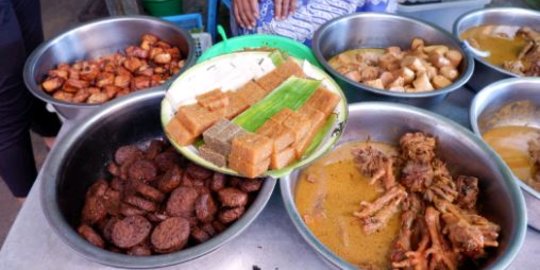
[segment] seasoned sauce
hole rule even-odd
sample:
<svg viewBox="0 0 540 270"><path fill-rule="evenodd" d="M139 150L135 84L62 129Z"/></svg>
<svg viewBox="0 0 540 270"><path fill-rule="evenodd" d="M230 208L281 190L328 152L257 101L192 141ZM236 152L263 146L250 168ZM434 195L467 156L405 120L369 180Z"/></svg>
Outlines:
<svg viewBox="0 0 540 270"><path fill-rule="evenodd" d="M472 39L476 41L479 50L491 52L489 56L484 59L495 65L502 66L505 61L509 61L516 60L520 52L526 44L526 40L522 36L508 37L497 36L489 33L497 26L491 25L484 25L470 28L461 34L461 39L470 41Z"/></svg>
<svg viewBox="0 0 540 270"><path fill-rule="evenodd" d="M302 172L296 191L295 201L300 214L314 235L324 244L338 256L353 264L360 266L369 266L375 269L390 269L390 264L388 256L393 242L399 232L400 220L400 214L393 215L387 226L381 230L370 235L365 234L358 219L353 216L353 212L359 210L361 201L372 201L381 195L380 187L368 184L369 179L361 175L354 165L351 149L361 146L366 146L367 142L353 142L342 145L313 164ZM393 155L397 152L394 147L385 144L370 142L369 144L385 153Z"/></svg>
<svg viewBox="0 0 540 270"><path fill-rule="evenodd" d="M524 126L504 126L491 129L484 133L483 136L486 142L496 151L512 170L515 175L522 180L528 183L532 175L534 169L533 166L534 164L532 159L530 158L528 150L528 142L540 136L540 129Z"/></svg>

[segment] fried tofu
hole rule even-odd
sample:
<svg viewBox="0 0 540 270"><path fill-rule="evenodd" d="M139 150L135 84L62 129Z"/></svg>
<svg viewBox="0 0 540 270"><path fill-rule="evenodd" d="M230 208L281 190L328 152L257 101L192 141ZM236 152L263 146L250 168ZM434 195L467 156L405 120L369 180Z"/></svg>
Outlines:
<svg viewBox="0 0 540 270"><path fill-rule="evenodd" d="M231 152L229 156L229 160L235 158L252 164L256 164L266 159L271 155L273 146L272 140L264 136L252 133L247 133L240 136L235 137L232 141L232 145Z"/></svg>
<svg viewBox="0 0 540 270"><path fill-rule="evenodd" d="M303 114L296 112L294 112L281 124L285 127L293 131L295 135L295 142L299 142L300 141L306 136L309 131L311 127L311 123L309 117Z"/></svg>
<svg viewBox="0 0 540 270"><path fill-rule="evenodd" d="M267 92L259 86L259 85L252 81L250 81L244 85L237 90L236 91L239 96L244 100L246 101L249 106L250 106L258 102L264 98L267 94Z"/></svg>
<svg viewBox="0 0 540 270"><path fill-rule="evenodd" d="M271 119L270 119L257 130L257 134L265 136L271 139L273 144L273 153L279 152L294 143L295 139L295 133L291 129L287 128L281 124Z"/></svg>
<svg viewBox="0 0 540 270"><path fill-rule="evenodd" d="M227 107L229 104L229 96L224 93L220 90L216 89L201 95L197 96L196 99L199 105L211 111L213 111Z"/></svg>
<svg viewBox="0 0 540 270"><path fill-rule="evenodd" d="M285 108L272 116L271 119L281 124L282 123L290 116L295 112L288 108Z"/></svg>
<svg viewBox="0 0 540 270"><path fill-rule="evenodd" d="M228 119L232 119L247 109L248 109L250 105L247 100L246 100L238 93L234 91L230 91L225 94L228 96L229 102L228 106L225 109L224 117Z"/></svg>
<svg viewBox="0 0 540 270"><path fill-rule="evenodd" d="M310 97L308 100L303 106L309 106L317 109L324 113L327 117L331 113L332 113L335 108L339 102L341 98L338 94L333 93L330 91L320 86Z"/></svg>
<svg viewBox="0 0 540 270"><path fill-rule="evenodd" d="M249 178L254 178L260 176L267 171L270 165L270 159L269 157L257 163L251 163L233 156L229 157L229 168L233 169L242 175Z"/></svg>
<svg viewBox="0 0 540 270"><path fill-rule="evenodd" d="M219 153L215 151L207 145L203 145L198 149L201 157L220 167L226 167L227 163L227 161L226 156Z"/></svg>
<svg viewBox="0 0 540 270"><path fill-rule="evenodd" d="M304 105L297 111L300 113L307 116L310 120L311 124L311 128L317 130L323 126L327 118L327 117L324 113L317 109L310 106L306 106Z"/></svg>
<svg viewBox="0 0 540 270"><path fill-rule="evenodd" d="M289 147L277 153L273 153L271 157L271 161L270 166L271 169L281 169L285 167L291 163L296 159L296 153L295 148L291 147Z"/></svg>
<svg viewBox="0 0 540 270"><path fill-rule="evenodd" d="M185 127L193 134L199 135L208 128L221 118L222 118L224 114L224 110L211 111L197 104L192 105L182 106L177 110L176 116Z"/></svg>
<svg viewBox="0 0 540 270"><path fill-rule="evenodd" d="M198 136L198 135L192 133L176 118L172 118L168 124L166 125L165 132L170 135L173 139L175 141L182 146L184 146L192 144Z"/></svg>
<svg viewBox="0 0 540 270"><path fill-rule="evenodd" d="M255 82L261 87L268 93L272 91L276 88L291 76L304 77L305 73L304 75L302 68L291 58L289 58L283 63L267 74L256 80Z"/></svg>

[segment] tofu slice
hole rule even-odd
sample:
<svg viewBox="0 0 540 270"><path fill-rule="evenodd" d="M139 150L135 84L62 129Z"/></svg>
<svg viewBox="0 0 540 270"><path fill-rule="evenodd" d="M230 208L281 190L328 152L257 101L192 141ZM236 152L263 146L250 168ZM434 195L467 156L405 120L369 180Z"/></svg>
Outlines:
<svg viewBox="0 0 540 270"><path fill-rule="evenodd" d="M250 106L258 102L264 98L267 94L267 92L259 86L259 85L252 81L250 81L236 91L241 98L246 101L249 106Z"/></svg>
<svg viewBox="0 0 540 270"><path fill-rule="evenodd" d="M271 162L269 157L257 163L251 163L233 156L229 156L229 168L233 169L242 175L249 178L254 178L260 176L267 171L269 167Z"/></svg>
<svg viewBox="0 0 540 270"><path fill-rule="evenodd" d="M166 125L165 132L170 135L173 139L175 141L182 146L186 146L192 144L198 136L198 135L192 133L175 117L176 118L172 118L170 122Z"/></svg>
<svg viewBox="0 0 540 270"><path fill-rule="evenodd" d="M226 167L227 163L227 161L226 156L219 153L215 151L207 145L203 145L198 149L201 157L220 167Z"/></svg>
<svg viewBox="0 0 540 270"><path fill-rule="evenodd" d="M227 107L229 104L229 97L219 89L216 89L201 95L197 96L196 99L199 105L211 111L212 111Z"/></svg>
<svg viewBox="0 0 540 270"><path fill-rule="evenodd" d="M288 58L285 62L278 66L272 71L260 78L255 81L258 85L262 87L267 93L271 92L291 76L304 77L305 75L302 69L292 58Z"/></svg>
<svg viewBox="0 0 540 270"><path fill-rule="evenodd" d="M252 133L247 133L242 135L235 137L232 142L231 152L229 156L229 159L235 158L252 164L256 164L262 161L268 159L272 152L272 140L264 136Z"/></svg>
<svg viewBox="0 0 540 270"><path fill-rule="evenodd" d="M333 93L330 91L320 86L311 96L308 100L303 106L309 106L313 108L316 108L322 112L327 116L332 113L339 102L341 98L338 94Z"/></svg>
<svg viewBox="0 0 540 270"><path fill-rule="evenodd" d="M285 167L291 163L296 159L296 153L295 148L291 147L285 149L278 153L273 153L271 157L271 161L270 166L271 169L280 169Z"/></svg>
<svg viewBox="0 0 540 270"><path fill-rule="evenodd" d="M198 135L202 134L205 130L211 126L221 118L222 118L224 114L224 110L210 111L203 107L198 104L193 104L180 107L176 114L176 116L184 126L194 134Z"/></svg>
<svg viewBox="0 0 540 270"><path fill-rule="evenodd" d="M228 96L229 102L228 106L225 109L224 117L228 119L232 119L244 111L249 108L250 105L247 100L246 100L238 93L234 91L230 91L226 93L224 93Z"/></svg>

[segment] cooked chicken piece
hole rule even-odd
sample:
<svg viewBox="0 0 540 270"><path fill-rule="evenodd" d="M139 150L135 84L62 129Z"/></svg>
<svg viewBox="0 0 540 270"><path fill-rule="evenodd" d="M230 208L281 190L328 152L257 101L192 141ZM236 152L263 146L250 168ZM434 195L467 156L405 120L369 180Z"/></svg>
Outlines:
<svg viewBox="0 0 540 270"><path fill-rule="evenodd" d="M447 66L452 66L452 64L448 58L443 54L434 51L429 54L429 62L435 66L435 67L440 68Z"/></svg>
<svg viewBox="0 0 540 270"><path fill-rule="evenodd" d="M131 82L131 89L136 90L138 90L150 87L150 78L146 76L137 76L136 78L135 76Z"/></svg>
<svg viewBox="0 0 540 270"><path fill-rule="evenodd" d="M385 87L387 87L396 79L392 73L387 71L386 71L382 73L381 74L379 78L382 82ZM403 85L402 83L401 86Z"/></svg>
<svg viewBox="0 0 540 270"><path fill-rule="evenodd" d="M445 66L440 69L441 76L442 75L446 78L452 81L456 79L457 78L459 74L457 70L454 68L450 66Z"/></svg>
<svg viewBox="0 0 540 270"><path fill-rule="evenodd" d="M72 99L72 102L77 103L83 103L87 100L90 95L87 88L83 88L83 89L78 90L75 94Z"/></svg>
<svg viewBox="0 0 540 270"><path fill-rule="evenodd" d="M371 87L380 89L384 89L384 87L383 83L381 79L375 79L373 80L363 81L364 84Z"/></svg>
<svg viewBox="0 0 540 270"><path fill-rule="evenodd" d="M487 219L479 215L473 213L469 213L455 205L442 200L435 200L435 207L443 214L442 217L446 224L444 230L453 246L454 251L463 253L465 255L472 258L479 258L485 255L485 247L497 247L499 244L497 240L499 234L500 228L497 224L491 222Z"/></svg>
<svg viewBox="0 0 540 270"><path fill-rule="evenodd" d="M412 40L411 44L411 48L412 50L416 50L423 49L424 45L425 47L424 41L423 39L416 37Z"/></svg>
<svg viewBox="0 0 540 270"><path fill-rule="evenodd" d="M367 67L361 70L360 69L360 73L361 81L364 82L374 80L378 78L379 76L379 69L376 67Z"/></svg>
<svg viewBox="0 0 540 270"><path fill-rule="evenodd" d="M67 78L72 79L80 80L80 76L79 75L80 71L76 69L70 68L69 73L69 77Z"/></svg>
<svg viewBox="0 0 540 270"><path fill-rule="evenodd" d="M427 62L425 64L426 69L426 73L429 79L431 80L436 76L438 75L438 71L436 67L433 66Z"/></svg>
<svg viewBox="0 0 540 270"><path fill-rule="evenodd" d="M157 54L152 58L154 62L158 63L159 64L166 64L171 62L172 58L171 54L169 53L160 53L158 54Z"/></svg>
<svg viewBox="0 0 540 270"><path fill-rule="evenodd" d="M148 77L152 76L154 72L153 68L152 68L148 66L146 66L139 68L139 70L135 73L138 75L148 76Z"/></svg>
<svg viewBox="0 0 540 270"><path fill-rule="evenodd" d="M108 99L113 99L116 95L122 88L112 85L108 85L104 87L103 86L103 90L107 95Z"/></svg>
<svg viewBox="0 0 540 270"><path fill-rule="evenodd" d="M427 162L431 162L435 156L436 140L432 137L420 132L413 133L407 133L400 138L400 146L402 153L403 159L410 159L414 161Z"/></svg>
<svg viewBox="0 0 540 270"><path fill-rule="evenodd" d="M58 100L60 100L66 102L72 102L73 98L73 93L70 93L59 90L59 91L54 92L53 97L54 98Z"/></svg>
<svg viewBox="0 0 540 270"><path fill-rule="evenodd" d="M425 219L431 242L431 246L426 253L426 257L429 256L429 260L428 265L429 269L445 269L452 270L457 269L458 259L455 253L451 249L448 243L441 233L442 229L440 223L440 212L431 206L426 208L425 215Z"/></svg>
<svg viewBox="0 0 540 270"><path fill-rule="evenodd" d="M149 54L148 50L146 50L140 47L134 46L130 46L125 49L125 51L127 56L130 57L137 57L143 59L147 59Z"/></svg>
<svg viewBox="0 0 540 270"><path fill-rule="evenodd" d="M129 86L131 81L131 76L127 75L116 75L118 76L114 77L114 86L121 87L119 88L124 88Z"/></svg>
<svg viewBox="0 0 540 270"><path fill-rule="evenodd" d="M401 63L401 66L404 67L410 68L412 70L418 72L423 72L425 71L425 67L422 62L420 58L415 56L406 56Z"/></svg>
<svg viewBox="0 0 540 270"><path fill-rule="evenodd" d="M178 47L172 47L174 48L167 49L166 52L170 54L171 54L171 55L173 59L177 59L181 57L181 53Z"/></svg>
<svg viewBox="0 0 540 270"><path fill-rule="evenodd" d="M96 79L96 86L99 87L103 87L109 85L113 85L115 77L113 73L107 72L103 72L99 74Z"/></svg>
<svg viewBox="0 0 540 270"><path fill-rule="evenodd" d="M393 187L380 197L371 203L365 202L366 201L361 202L361 209L358 211L353 213L354 216L359 218L363 226L363 231L367 234L373 233L384 227L392 216L399 211L399 205L407 196L407 192L400 186L398 185Z"/></svg>
<svg viewBox="0 0 540 270"><path fill-rule="evenodd" d="M54 78L49 78L44 81L41 85L43 89L47 92L53 92L63 86L64 81L65 80L59 77L52 77Z"/></svg>
<svg viewBox="0 0 540 270"><path fill-rule="evenodd" d="M426 72L419 72L418 74L417 72L416 78L412 83L416 92L421 92L430 91L434 90L434 88L432 84L431 84L428 76Z"/></svg>
<svg viewBox="0 0 540 270"><path fill-rule="evenodd" d="M357 70L352 70L354 71L350 71L346 73L345 72L345 76L350 79L357 82L360 82L361 78L361 75L359 71Z"/></svg>
<svg viewBox="0 0 540 270"><path fill-rule="evenodd" d="M382 152L370 146L353 149L352 152L356 166L362 174L371 178L368 184L372 185L381 179L381 185L386 191L396 185L396 181L394 173L394 158L388 156Z"/></svg>
<svg viewBox="0 0 540 270"><path fill-rule="evenodd" d="M85 65L79 74L80 79L86 81L92 81L100 74L98 66L94 64L90 65Z"/></svg>
<svg viewBox="0 0 540 270"><path fill-rule="evenodd" d="M463 58L463 56L459 51L455 50L449 50L449 51L445 53L446 58L448 58L454 68L458 67L461 62Z"/></svg>
<svg viewBox="0 0 540 270"><path fill-rule="evenodd" d="M100 93L95 93L91 94L88 98L87 103L92 104L107 102L108 98L107 94L103 92L98 92Z"/></svg>
<svg viewBox="0 0 540 270"><path fill-rule="evenodd" d="M58 77L64 79L62 80L66 80L68 79L69 71L69 66L68 69L59 69L61 68L51 70L48 72L48 76L51 77Z"/></svg>
<svg viewBox="0 0 540 270"><path fill-rule="evenodd" d="M413 192L424 192L430 186L433 181L433 172L432 168L429 163L425 162L421 162L409 160L406 163L401 172L401 176L399 182L409 190Z"/></svg>
<svg viewBox="0 0 540 270"><path fill-rule="evenodd" d="M128 70L131 72L134 72L141 67L142 63L140 59L135 57L129 57L123 62L123 66Z"/></svg>
<svg viewBox="0 0 540 270"><path fill-rule="evenodd" d="M156 42L155 45L157 47L159 47L163 49L170 49L171 47L171 45L163 41L160 40Z"/></svg>
<svg viewBox="0 0 540 270"><path fill-rule="evenodd" d="M428 54L435 53L443 55L450 50L449 49L447 46L443 45L432 45L428 46L425 46L423 49L424 52Z"/></svg>
<svg viewBox="0 0 540 270"><path fill-rule="evenodd" d="M402 77L401 76L397 76L394 81L393 81L387 86L390 88L394 88L398 87L403 88L403 87L405 84L405 79Z"/></svg>
<svg viewBox="0 0 540 270"><path fill-rule="evenodd" d="M85 88L89 86L89 82L81 80L73 79L69 79L64 83L63 88L63 90L67 92L75 92L80 89Z"/></svg>
<svg viewBox="0 0 540 270"><path fill-rule="evenodd" d="M392 46L387 48L386 47L386 52L394 56L399 59L402 55L402 51L400 47L396 46Z"/></svg>
<svg viewBox="0 0 540 270"><path fill-rule="evenodd" d="M406 84L410 83L414 80L416 75L414 71L409 68L405 67L402 67L400 71L400 76L403 77Z"/></svg>
<svg viewBox="0 0 540 270"><path fill-rule="evenodd" d="M165 51L161 48L157 47L152 47L149 51L149 59L153 59L156 55L163 53Z"/></svg>
<svg viewBox="0 0 540 270"><path fill-rule="evenodd" d="M145 50L149 50L151 46L153 46L158 40L158 38L152 35L146 34L141 37L142 41L140 47Z"/></svg>
<svg viewBox="0 0 540 270"><path fill-rule="evenodd" d="M359 55L361 59L360 60L359 58L360 62L365 62L367 65L374 66L378 64L380 55L379 53L371 52L366 52L364 53Z"/></svg>
<svg viewBox="0 0 540 270"><path fill-rule="evenodd" d="M478 182L478 178L471 176L466 176L460 175L462 176L458 176L456 181L458 194L457 200L457 204L461 209L471 210L475 209L479 191Z"/></svg>
<svg viewBox="0 0 540 270"><path fill-rule="evenodd" d="M424 199L431 202L436 198L452 202L458 197L458 193L456 185L453 180L445 164L439 159L436 158L432 161L431 166L433 170L433 180L431 184L427 186L427 189L424 194Z"/></svg>
<svg viewBox="0 0 540 270"><path fill-rule="evenodd" d="M436 89L440 89L448 86L452 84L452 81L441 75L436 75L432 80L433 85Z"/></svg>
<svg viewBox="0 0 540 270"><path fill-rule="evenodd" d="M425 208L420 197L414 193L407 196L404 200L403 207L403 212L401 216L401 227L398 235L393 244L390 258L392 262L398 262L407 259L407 252L413 251L413 247L418 245L418 234L422 228L418 228L419 223L421 226L423 223L417 221L417 218L421 217ZM415 225L417 225L415 229Z"/></svg>
<svg viewBox="0 0 540 270"><path fill-rule="evenodd" d="M394 55L390 53L386 53L380 57L379 60L379 66L385 70L390 71L396 70L400 68L400 62L398 58Z"/></svg>

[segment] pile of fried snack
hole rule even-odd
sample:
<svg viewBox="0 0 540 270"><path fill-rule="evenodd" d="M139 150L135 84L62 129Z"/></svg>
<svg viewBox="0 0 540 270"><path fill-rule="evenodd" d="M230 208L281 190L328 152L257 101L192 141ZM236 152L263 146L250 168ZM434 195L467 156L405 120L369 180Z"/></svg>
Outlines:
<svg viewBox="0 0 540 270"><path fill-rule="evenodd" d="M184 65L183 56L178 47L174 47L152 35L144 34L140 46L129 46L123 52L106 55L94 60L77 61L71 65L64 63L49 71L48 75L41 84L43 90L58 100L76 103L101 103L127 94L131 92L163 84L168 78L178 73Z"/></svg>
<svg viewBox="0 0 540 270"><path fill-rule="evenodd" d="M254 200L262 186L262 179L248 179L237 177L231 177L205 169L187 161L176 152L174 148L160 140L154 140L144 149L134 145L126 145L117 149L113 160L106 166L110 175L109 179L102 178L95 181L87 191L78 229L79 234L93 245L115 252L138 256L144 256L174 252L206 241L223 231L241 217Z"/></svg>
<svg viewBox="0 0 540 270"><path fill-rule="evenodd" d="M448 170L444 162L436 156L435 151L437 146L434 138L419 132L404 134L399 141L400 151L399 156L389 156L370 146L352 150L359 171L370 178L370 184L377 185L384 190L384 194L372 202L362 202L359 210L353 214L360 220L365 233L370 234L385 226L389 219L401 210L401 228L392 248L390 256L393 269L457 269L460 264L468 259L474 260L482 257L487 253L486 248L498 246L499 226L478 213L477 201L479 192L478 179L472 176L460 175L454 178Z"/></svg>
<svg viewBox="0 0 540 270"><path fill-rule="evenodd" d="M175 117L166 125L166 132L178 143L183 146L193 144L198 137L202 134L205 144L199 148L200 156L220 167L228 167L238 172L245 177L253 178L261 175L269 169L280 169L301 158L318 131L323 125L341 99L339 95L320 86L299 109L295 111L285 108L275 114L254 132L248 132L231 121L235 117L260 101L277 87L291 76L305 77L301 67L290 58L275 69L258 79L249 81L238 89L224 92L219 89L214 90L196 97L197 102L193 104L180 106L177 110Z"/></svg>
<svg viewBox="0 0 540 270"><path fill-rule="evenodd" d="M417 38L413 38L410 49L404 50L396 46L386 48L384 54L372 52L363 52L350 57L346 52L337 56L337 63L332 67L353 81L359 82L378 89L384 89L395 92L420 92L431 91L449 86L458 78L459 74L458 69L463 57L461 53L444 45L425 45L424 40Z"/></svg>

